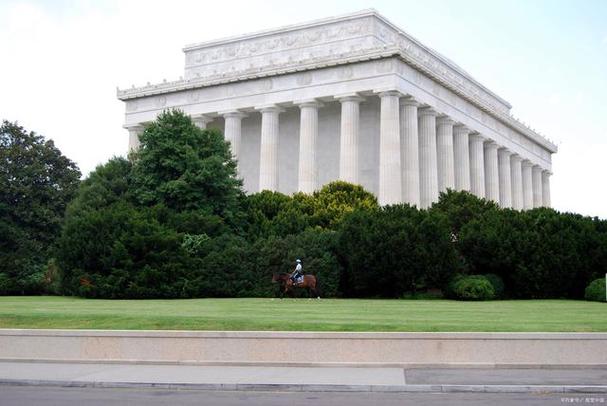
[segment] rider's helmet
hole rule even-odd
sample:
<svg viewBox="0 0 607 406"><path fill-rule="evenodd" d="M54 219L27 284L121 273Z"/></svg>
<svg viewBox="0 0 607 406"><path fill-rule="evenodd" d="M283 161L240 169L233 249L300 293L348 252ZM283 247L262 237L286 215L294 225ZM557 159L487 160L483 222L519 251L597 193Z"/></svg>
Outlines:
<svg viewBox="0 0 607 406"><path fill-rule="evenodd" d="M296 263L301 263L301 260L300 259L296 259Z"/></svg>

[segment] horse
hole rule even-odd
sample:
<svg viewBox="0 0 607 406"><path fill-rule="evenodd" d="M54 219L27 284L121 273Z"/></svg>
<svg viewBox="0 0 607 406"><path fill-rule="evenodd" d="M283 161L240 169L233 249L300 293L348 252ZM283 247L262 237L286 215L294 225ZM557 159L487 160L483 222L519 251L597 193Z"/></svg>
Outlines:
<svg viewBox="0 0 607 406"><path fill-rule="evenodd" d="M272 279L273 283L280 282L281 294L281 298L286 294L294 290L295 287L300 288L306 288L308 293L308 297L310 297L310 292L312 292L317 299L321 299L320 298L317 287L317 280L315 276L310 274L303 276L303 281L300 283L294 284L288 273L282 273L278 274L274 273Z"/></svg>

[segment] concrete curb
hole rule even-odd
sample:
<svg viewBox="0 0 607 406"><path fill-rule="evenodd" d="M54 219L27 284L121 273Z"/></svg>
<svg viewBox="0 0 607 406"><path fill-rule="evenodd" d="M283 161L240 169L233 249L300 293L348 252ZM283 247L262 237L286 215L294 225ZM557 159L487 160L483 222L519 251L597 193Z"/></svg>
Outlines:
<svg viewBox="0 0 607 406"><path fill-rule="evenodd" d="M244 361L174 361L152 360L107 359L73 360L34 358L0 358L0 362L29 363L58 364L66 363L77 364L137 365L201 366L246 367L291 367L354 368L388 368L421 369L433 368L450 369L541 369L545 370L566 369L574 369L579 370L588 369L607 368L607 363L581 364L540 364L528 363L522 364L468 363L414 363L392 362L284 362Z"/></svg>
<svg viewBox="0 0 607 406"><path fill-rule="evenodd" d="M409 392L444 393L581 393L588 394L593 393L607 393L607 385L594 386L576 385L449 385L433 384L389 385L338 385L316 384L211 384L187 383L124 382L67 381L55 380L40 380L0 379L0 386L40 386L86 388L148 388L174 390L180 389L216 391L256 391L265 392L269 391L288 392L380 392L405 393Z"/></svg>

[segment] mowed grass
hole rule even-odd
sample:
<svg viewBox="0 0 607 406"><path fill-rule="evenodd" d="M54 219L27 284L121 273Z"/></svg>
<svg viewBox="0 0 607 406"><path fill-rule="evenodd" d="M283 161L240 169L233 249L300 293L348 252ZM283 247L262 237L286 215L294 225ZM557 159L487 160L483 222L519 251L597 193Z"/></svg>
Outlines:
<svg viewBox="0 0 607 406"><path fill-rule="evenodd" d="M200 299L178 300L99 300L64 297L0 297L0 328L109 329L132 330L150 329L191 330L262 330L285 331L346 331L457 332L607 332L607 305L603 303L565 300L540 300L469 302L442 300L377 300L331 299L314 300L302 299Z"/></svg>

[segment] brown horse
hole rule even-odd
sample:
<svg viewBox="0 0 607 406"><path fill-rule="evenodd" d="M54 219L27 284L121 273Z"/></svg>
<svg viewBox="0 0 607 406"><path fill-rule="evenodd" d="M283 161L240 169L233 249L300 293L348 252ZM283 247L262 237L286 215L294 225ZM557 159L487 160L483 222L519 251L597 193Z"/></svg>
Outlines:
<svg viewBox="0 0 607 406"><path fill-rule="evenodd" d="M281 293L281 298L286 294L295 289L293 288L303 288L307 289L309 298L311 292L317 299L321 299L320 298L317 288L317 281L315 275L304 275L303 280L301 283L294 284L290 278L290 274L286 273L282 273L278 274L274 273L272 278L272 282L276 283L276 282L280 283Z"/></svg>

